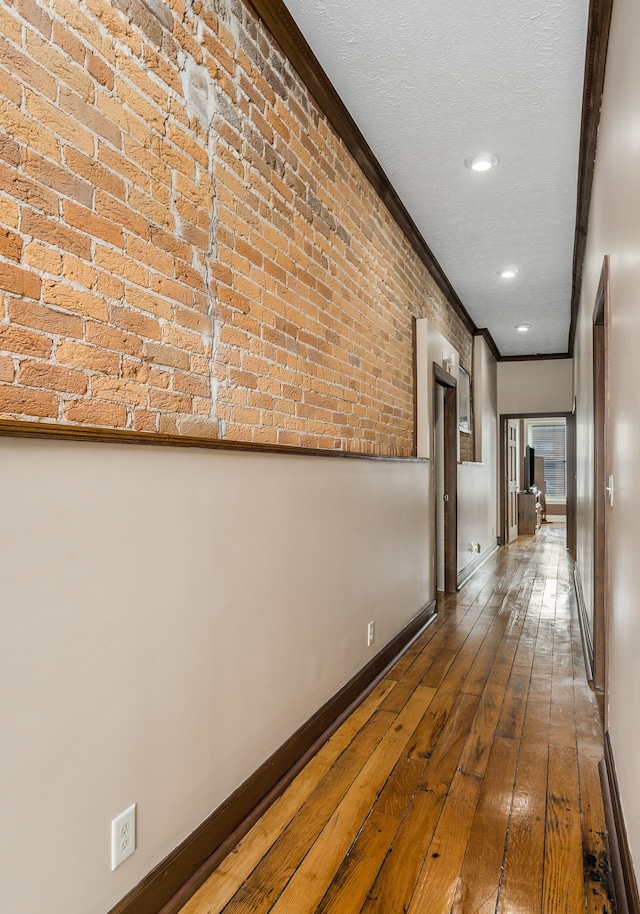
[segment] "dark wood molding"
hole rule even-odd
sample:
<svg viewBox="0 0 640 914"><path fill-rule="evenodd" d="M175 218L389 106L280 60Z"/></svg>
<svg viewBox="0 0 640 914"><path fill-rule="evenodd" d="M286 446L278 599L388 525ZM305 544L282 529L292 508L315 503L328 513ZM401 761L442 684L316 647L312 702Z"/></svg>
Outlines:
<svg viewBox="0 0 640 914"><path fill-rule="evenodd" d="M455 593L457 589L457 484L458 459L457 452L458 439L457 380L434 361L433 366L433 408L434 436L436 409L435 397L438 385L444 388L444 486L448 498L445 504L444 523L444 550L445 572L444 586L447 593ZM437 518L434 533L437 543Z"/></svg>
<svg viewBox="0 0 640 914"><path fill-rule="evenodd" d="M240 452L273 453L289 455L368 460L412 462L427 463L429 458L419 458L414 456L402 457L391 455L372 455L351 451L322 449L227 440L145 432L30 421L0 419L0 437L51 439L79 441L108 444L120 444L188 448L194 448Z"/></svg>
<svg viewBox="0 0 640 914"><path fill-rule="evenodd" d="M580 298L596 152L598 131L605 77L606 64L613 0L590 0L583 96L577 191L577 208L574 244L571 307L571 316L568 343L568 352L573 355Z"/></svg>
<svg viewBox="0 0 640 914"><path fill-rule="evenodd" d="M556 353L509 356L502 356L500 359L501 362L538 361L571 359L572 355L568 353Z"/></svg>
<svg viewBox="0 0 640 914"><path fill-rule="evenodd" d="M574 584L578 609L578 613L587 679L591 685L593 682L593 642L590 629L588 622L588 618L581 578L577 564L574 568Z"/></svg>
<svg viewBox="0 0 640 914"><path fill-rule="evenodd" d="M567 481L566 504L566 547L575 562L577 554L577 454L576 421L575 409L566 418L566 477Z"/></svg>
<svg viewBox="0 0 640 914"><path fill-rule="evenodd" d="M464 586L473 576L476 572L498 548L499 544L495 537L486 548L458 572L457 577L457 585L458 589Z"/></svg>
<svg viewBox="0 0 640 914"><path fill-rule="evenodd" d="M605 757L599 767L606 821L609 839L609 849L618 914L640 914L640 897L628 837L619 787L614 757L609 733L605 732L604 743Z"/></svg>
<svg viewBox="0 0 640 914"><path fill-rule="evenodd" d="M386 674L390 668L435 618L436 604L435 599L424 607L384 648L304 724L251 776L214 812L108 913L117 914L176 914L191 896L264 812L284 791L301 769Z"/></svg>
<svg viewBox="0 0 640 914"><path fill-rule="evenodd" d="M594 683L597 688L606 692L608 684L608 643L610 578L609 573L609 537L610 507L605 492L611 468L609 421L609 340L610 306L609 296L610 272L609 257L605 254L594 305L592 337L593 357L593 530L594 553L593 560L593 581ZM605 699L605 708L609 705Z"/></svg>
<svg viewBox="0 0 640 914"><path fill-rule="evenodd" d="M550 419L563 418L567 421L572 415L572 413L567 411L552 411L540 412L535 412L500 414L501 418L508 419L531 419L548 418Z"/></svg>
<svg viewBox="0 0 640 914"><path fill-rule="evenodd" d="M430 249L374 154L307 42L287 8L283 0L245 0L267 27L305 84L318 105L348 149L386 207L436 282L449 304L472 334L476 331L475 325L441 266Z"/></svg>
<svg viewBox="0 0 640 914"><path fill-rule="evenodd" d="M488 328L480 328L475 331L474 335L483 337L496 361L500 361L503 359Z"/></svg>

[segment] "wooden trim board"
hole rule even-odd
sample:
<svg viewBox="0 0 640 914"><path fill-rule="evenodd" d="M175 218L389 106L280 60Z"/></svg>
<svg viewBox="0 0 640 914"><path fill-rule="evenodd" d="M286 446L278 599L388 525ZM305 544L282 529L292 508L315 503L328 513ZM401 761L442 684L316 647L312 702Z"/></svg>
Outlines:
<svg viewBox="0 0 640 914"><path fill-rule="evenodd" d="M30 438L68 440L108 444L122 444L190 448L267 453L303 456L426 463L430 458L420 458L412 456L404 457L392 455L375 455L335 449L335 450L228 440L134 431L20 420L0 420L0 437Z"/></svg>
<svg viewBox="0 0 640 914"><path fill-rule="evenodd" d="M581 134L578 167L577 206L573 259L573 271L570 325L568 343L568 353L573 356L582 282L583 266L586 247L589 213L593 181L599 124L604 85L606 62L613 4L613 0L591 0L589 8L587 43L582 108Z"/></svg>
<svg viewBox="0 0 640 914"><path fill-rule="evenodd" d="M580 574L577 566L574 566L574 583L577 601L578 613L585 664L588 683L593 684L593 662L594 658L593 649L593 643L587 617L586 607Z"/></svg>
<svg viewBox="0 0 640 914"><path fill-rule="evenodd" d="M216 810L117 904L108 914L176 914L191 896L264 812L282 793L304 765L384 676L390 668L435 618L436 603L433 599L364 667L305 723Z"/></svg>
<svg viewBox="0 0 640 914"><path fill-rule="evenodd" d="M609 841L610 857L618 910L618 914L640 914L640 899L622 806L613 751L609 735L606 731L604 743L605 758L600 764L599 768Z"/></svg>

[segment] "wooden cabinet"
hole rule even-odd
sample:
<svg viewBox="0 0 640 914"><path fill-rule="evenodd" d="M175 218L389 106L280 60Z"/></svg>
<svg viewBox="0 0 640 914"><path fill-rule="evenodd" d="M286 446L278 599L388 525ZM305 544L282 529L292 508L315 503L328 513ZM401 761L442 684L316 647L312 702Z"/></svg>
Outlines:
<svg viewBox="0 0 640 914"><path fill-rule="evenodd" d="M526 534L529 535L535 534L541 523L542 519L542 513L541 494L539 490L534 492L518 492L518 535Z"/></svg>

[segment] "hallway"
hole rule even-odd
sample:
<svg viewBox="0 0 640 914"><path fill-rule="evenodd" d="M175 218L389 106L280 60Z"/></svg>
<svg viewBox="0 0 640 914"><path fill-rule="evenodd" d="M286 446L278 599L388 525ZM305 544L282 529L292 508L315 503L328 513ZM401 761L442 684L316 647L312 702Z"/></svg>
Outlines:
<svg viewBox="0 0 640 914"><path fill-rule="evenodd" d="M587 685L563 524L544 525L536 537L524 537L497 552L458 594L442 597L437 618L338 730L182 910L180 914L311 914L316 911L346 914L470 914L474 912L505 914L613 914L598 764L604 753L596 698Z"/></svg>

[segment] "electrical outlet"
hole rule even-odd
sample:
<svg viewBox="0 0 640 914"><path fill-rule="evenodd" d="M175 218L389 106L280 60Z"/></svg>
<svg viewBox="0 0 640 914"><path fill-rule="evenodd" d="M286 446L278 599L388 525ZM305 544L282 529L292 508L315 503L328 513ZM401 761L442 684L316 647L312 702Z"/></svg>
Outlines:
<svg viewBox="0 0 640 914"><path fill-rule="evenodd" d="M369 621L367 628L367 646L371 646L373 644L375 635L374 627L375 625L374 621Z"/></svg>
<svg viewBox="0 0 640 914"><path fill-rule="evenodd" d="M113 820L111 824L111 870L114 870L136 850L136 804L133 804Z"/></svg>

